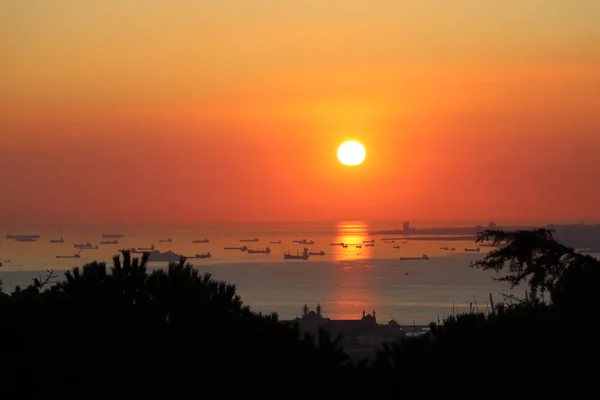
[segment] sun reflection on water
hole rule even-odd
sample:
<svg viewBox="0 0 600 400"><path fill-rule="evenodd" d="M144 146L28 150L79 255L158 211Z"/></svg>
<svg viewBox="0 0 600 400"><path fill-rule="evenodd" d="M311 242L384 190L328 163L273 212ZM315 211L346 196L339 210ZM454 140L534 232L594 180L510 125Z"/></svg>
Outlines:
<svg viewBox="0 0 600 400"><path fill-rule="evenodd" d="M344 244L344 246L338 245L330 246L332 247L331 251L333 254L335 261L339 261L361 259L370 257L372 253L372 247L365 246L370 243L363 243L371 239L368 238L368 226L365 222L339 222L336 229L336 236L333 243L338 244Z"/></svg>

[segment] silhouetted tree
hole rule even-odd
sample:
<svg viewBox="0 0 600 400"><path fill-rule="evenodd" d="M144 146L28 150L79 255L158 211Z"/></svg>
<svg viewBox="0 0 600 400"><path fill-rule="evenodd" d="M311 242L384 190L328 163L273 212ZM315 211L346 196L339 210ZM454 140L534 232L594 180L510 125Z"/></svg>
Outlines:
<svg viewBox="0 0 600 400"><path fill-rule="evenodd" d="M213 279L209 274L201 274L183 259L169 264L167 269L147 272L148 255L134 259L125 251L121 257L115 255L111 269L105 263L95 262L66 272L64 281L48 286L53 278L52 272L47 279L37 279L25 289L18 288L0 301L0 343L11 343L2 354L0 373L3 393L30 397L61 398L72 395L92 394L102 397L116 394L131 398L172 398L197 396L201 393L225 397L235 388L243 388L247 394L261 393L265 390L257 383L266 379L284 385L294 385L299 374L310 377L304 388L296 389L296 393L330 384L341 378L338 372L347 368L347 358L335 341L323 336L318 343L301 338L298 331L284 326L278 322L276 314L264 315L253 312L242 301L234 285Z"/></svg>

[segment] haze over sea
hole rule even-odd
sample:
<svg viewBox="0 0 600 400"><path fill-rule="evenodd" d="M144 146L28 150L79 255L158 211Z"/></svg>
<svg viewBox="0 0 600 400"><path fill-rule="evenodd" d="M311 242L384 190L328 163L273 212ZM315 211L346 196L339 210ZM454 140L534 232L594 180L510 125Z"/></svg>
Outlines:
<svg viewBox="0 0 600 400"><path fill-rule="evenodd" d="M216 278L236 284L244 302L257 311L278 313L281 319L291 319L299 315L304 304L314 307L320 302L325 316L337 319L359 319L364 308L368 313L375 310L381 323L393 318L402 324L425 324L452 313L454 305L458 311L467 311L471 304L485 310L491 292L496 302L502 299L501 293L509 293L508 284L493 281L492 274L467 267L470 262L483 256L489 248L481 248L481 253L465 253L463 249L476 247L472 241L418 240L402 243L383 243L381 235L369 235L369 232L399 228L401 223L336 222L302 223L277 223L165 224L109 226L84 226L41 228L9 233L42 235L38 242L18 242L6 239L4 233L0 241L0 259L9 260L0 271L0 275L5 291L10 291L17 285L25 286L46 269L62 271L96 260L110 262L113 255L123 248L156 246L161 251L171 250L186 256L210 252L212 259L189 259L202 272L209 272ZM308 261L283 259L283 253L301 251L305 246L314 252L324 251L326 256L311 256ZM57 259L56 255L71 255L76 252L72 244L88 242L99 245L99 249L81 251L81 259ZM253 254L224 248L225 246L271 247L272 254ZM123 234L117 245L100 245L102 233ZM400 261L398 257L418 257L426 253L430 260ZM292 241L304 239L316 241L314 245L303 246ZM59 238L62 230L65 244L51 244L49 240ZM167 263L150 263L151 268L165 268ZM240 239L259 239L258 243L240 243ZM375 240L375 247L364 247L365 240ZM329 244L341 242L348 244L347 249ZM208 237L210 243L191 243ZM442 225L420 223L419 228ZM457 248L450 252L439 249L446 246ZM158 242L169 238L173 239L171 243ZM524 292L520 290L514 294L521 296ZM282 244L271 244L275 240Z"/></svg>

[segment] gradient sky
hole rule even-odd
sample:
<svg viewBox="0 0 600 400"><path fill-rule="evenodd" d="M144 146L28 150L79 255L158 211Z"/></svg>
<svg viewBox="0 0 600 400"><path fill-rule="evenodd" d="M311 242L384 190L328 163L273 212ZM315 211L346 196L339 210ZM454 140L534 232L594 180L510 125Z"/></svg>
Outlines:
<svg viewBox="0 0 600 400"><path fill-rule="evenodd" d="M0 0L0 222L15 224L37 221L50 223L185 221L390 219L459 220L600 219L600 0L505 0L501 1L431 0L289 0ZM360 140L367 148L367 159L361 167L343 167L336 159L336 147L346 139Z"/></svg>

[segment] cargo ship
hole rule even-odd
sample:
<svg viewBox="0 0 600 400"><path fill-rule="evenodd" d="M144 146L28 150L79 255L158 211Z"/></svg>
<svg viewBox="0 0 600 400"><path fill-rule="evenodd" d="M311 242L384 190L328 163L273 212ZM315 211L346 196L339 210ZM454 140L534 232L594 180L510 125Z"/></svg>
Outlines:
<svg viewBox="0 0 600 400"><path fill-rule="evenodd" d="M306 249L302 252L304 253L299 253L299 252L295 255L290 252L284 253L284 259L287 260L308 260L310 256L310 254Z"/></svg>
<svg viewBox="0 0 600 400"><path fill-rule="evenodd" d="M161 252L156 250L155 251L149 252L148 262L171 262L171 261L175 262L180 261L180 260L182 256L173 252L169 250L165 252Z"/></svg>
<svg viewBox="0 0 600 400"><path fill-rule="evenodd" d="M195 254L195 256L189 258L204 259L211 258L212 256L210 252L206 252L208 253L199 253Z"/></svg>
<svg viewBox="0 0 600 400"><path fill-rule="evenodd" d="M429 257L425 254L420 257L400 257L399 260L429 260Z"/></svg>
<svg viewBox="0 0 600 400"><path fill-rule="evenodd" d="M268 247L267 247L263 249L261 248L253 249L249 249L247 250L249 254L269 254L271 253L271 249Z"/></svg>
<svg viewBox="0 0 600 400"><path fill-rule="evenodd" d="M102 236L102 238L107 238L114 239L123 238L123 235L121 234L107 234L103 233Z"/></svg>

